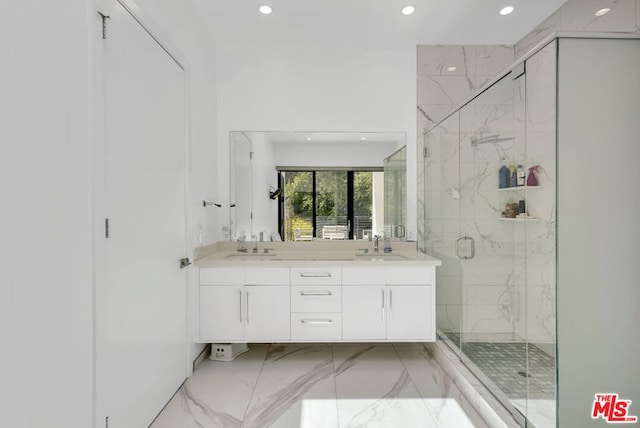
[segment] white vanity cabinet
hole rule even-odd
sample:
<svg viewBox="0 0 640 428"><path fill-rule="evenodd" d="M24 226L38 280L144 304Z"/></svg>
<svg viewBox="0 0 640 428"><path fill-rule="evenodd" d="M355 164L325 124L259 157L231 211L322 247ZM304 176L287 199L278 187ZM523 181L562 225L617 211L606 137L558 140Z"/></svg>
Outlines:
<svg viewBox="0 0 640 428"><path fill-rule="evenodd" d="M291 267L291 340L301 342L338 341L342 340L342 307L341 266L315 266L311 267Z"/></svg>
<svg viewBox="0 0 640 428"><path fill-rule="evenodd" d="M396 341L435 341L435 267L417 266L402 267L398 266L388 266L387 271L388 313L387 326L387 339Z"/></svg>
<svg viewBox="0 0 640 428"><path fill-rule="evenodd" d="M260 265L201 267L199 294L199 341L204 342L231 343L238 342L335 342L378 341L435 341L435 266L412 264L362 264L273 267Z"/></svg>
<svg viewBox="0 0 640 428"><path fill-rule="evenodd" d="M343 285L342 289L343 307L343 340L386 340L386 319L387 315L386 306L386 268L381 266L372 267L343 267Z"/></svg>
<svg viewBox="0 0 640 428"><path fill-rule="evenodd" d="M199 309L199 338L201 342L216 342L221 343L290 341L289 268L279 268L211 267L213 268L200 268Z"/></svg>
<svg viewBox="0 0 640 428"><path fill-rule="evenodd" d="M245 270L245 299L246 303L245 318L245 341L250 342L277 342L290 340L290 315L289 268L278 267L274 268L250 267Z"/></svg>
<svg viewBox="0 0 640 428"><path fill-rule="evenodd" d="M435 340L434 283L436 268L417 266L390 266L365 268L355 267L343 267L343 340L431 341Z"/></svg>

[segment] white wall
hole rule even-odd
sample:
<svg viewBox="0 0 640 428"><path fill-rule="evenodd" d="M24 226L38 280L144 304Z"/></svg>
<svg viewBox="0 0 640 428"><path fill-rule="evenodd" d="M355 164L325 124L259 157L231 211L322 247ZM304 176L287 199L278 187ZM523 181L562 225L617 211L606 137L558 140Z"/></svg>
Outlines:
<svg viewBox="0 0 640 428"><path fill-rule="evenodd" d="M339 167L383 167L383 160L395 152L398 148L396 143L389 143L367 144L359 142L355 143L320 143L316 144L284 143L274 144L275 154L275 165L280 166Z"/></svg>
<svg viewBox="0 0 640 428"><path fill-rule="evenodd" d="M217 47L218 131L218 178L220 196L228 201L229 168L227 163L229 130L265 131L398 131L406 133L408 150L408 195L415 195L416 169L416 127L415 104L416 100L415 57L415 46L382 47L378 48L341 45L265 45L238 43L219 43ZM414 238L416 228L416 196L408 201L408 224ZM221 217L220 227L229 221Z"/></svg>
<svg viewBox="0 0 640 428"><path fill-rule="evenodd" d="M270 240L271 234L278 232L278 212L277 207L278 201L269 198L269 187L278 188L276 169L275 154L273 149L273 145L264 133L259 132L250 134L252 142L253 159L252 160L252 185L253 211L254 215L252 233L258 237L261 231L265 232L264 237L265 240Z"/></svg>
<svg viewBox="0 0 640 428"><path fill-rule="evenodd" d="M101 82L99 54L101 23L96 11L101 1L71 0L5 0L0 3L0 136L2 151L0 158L0 187L2 196L0 254L0 426L86 428L94 425L94 403L95 277L101 252L92 235L100 236L103 203L99 187L101 164ZM215 65L214 46L203 29L197 29L197 15L186 6L169 0L157 1L140 0L139 4L156 20L164 35L178 46L189 68L191 122L189 126L191 149L189 249L197 243L197 225L202 224L202 242L213 242L217 236L215 213L196 209L197 201L214 194L216 153L215 132ZM192 355L200 349L194 345L190 351Z"/></svg>
<svg viewBox="0 0 640 428"><path fill-rule="evenodd" d="M576 427L608 426L604 420L592 421L590 410L596 393L620 393L620 400L632 400L628 415L640 416L640 358L640 341L638 304L640 300L638 252L640 237L636 214L640 205L637 190L640 185L640 177L637 173L637 161L640 157L640 124L637 119L640 112L640 81L636 72L640 67L640 40L615 40L561 39L559 43L558 72L558 316L558 404L559 426ZM584 176L590 173L594 179L585 185Z"/></svg>
<svg viewBox="0 0 640 428"><path fill-rule="evenodd" d="M187 251L189 255L195 247L218 241L218 220L219 210L214 207L203 208L202 200L217 201L218 192L216 170L217 159L216 124L216 69L215 44L206 28L189 2L178 2L170 0L125 0L143 15L160 37L162 42L179 55L186 68L188 78L189 140L189 153ZM197 308L197 271L193 268L189 275L189 308ZM189 311L190 319L190 342L196 342L197 311ZM193 361L204 345L194 344L190 346L188 361ZM229 159L227 154L225 161Z"/></svg>
<svg viewBox="0 0 640 428"><path fill-rule="evenodd" d="M0 264L0 426L16 428L30 427L83 428L92 426L93 368L93 295L92 218L90 98L90 58L89 39L90 23L95 11L86 0L10 0L0 2L0 137L2 151L0 158L2 206L0 210Z"/></svg>

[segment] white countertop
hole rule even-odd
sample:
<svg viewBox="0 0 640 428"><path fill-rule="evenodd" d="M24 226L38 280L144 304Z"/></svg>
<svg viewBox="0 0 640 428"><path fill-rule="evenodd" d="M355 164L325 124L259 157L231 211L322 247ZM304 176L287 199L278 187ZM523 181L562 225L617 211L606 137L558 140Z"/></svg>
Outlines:
<svg viewBox="0 0 640 428"><path fill-rule="evenodd" d="M382 242L378 253L374 252L371 243L359 241L345 241L341 242L304 243L259 242L257 254L252 252L253 244L248 241L245 245L247 253L237 251L237 243L222 242L197 250L194 265L200 267L229 266L236 266L249 264L278 267L283 266L334 265L349 265L364 266L373 264L380 265L403 265L442 266L440 260L417 251L415 243L394 242L392 246L396 248L390 253L383 253ZM264 248L269 248L268 253L264 253ZM361 249L368 248L366 253Z"/></svg>

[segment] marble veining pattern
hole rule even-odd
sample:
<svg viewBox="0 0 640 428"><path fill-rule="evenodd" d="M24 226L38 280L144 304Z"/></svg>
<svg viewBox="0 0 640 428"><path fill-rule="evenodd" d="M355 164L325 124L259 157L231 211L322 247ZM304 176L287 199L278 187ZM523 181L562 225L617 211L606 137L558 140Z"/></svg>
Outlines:
<svg viewBox="0 0 640 428"><path fill-rule="evenodd" d="M274 427L291 428L428 427L438 428L459 427L484 427L488 426L436 361L428 348L421 344L277 344L271 345L251 345L251 350L231 362L204 361L173 398L150 427L155 428Z"/></svg>

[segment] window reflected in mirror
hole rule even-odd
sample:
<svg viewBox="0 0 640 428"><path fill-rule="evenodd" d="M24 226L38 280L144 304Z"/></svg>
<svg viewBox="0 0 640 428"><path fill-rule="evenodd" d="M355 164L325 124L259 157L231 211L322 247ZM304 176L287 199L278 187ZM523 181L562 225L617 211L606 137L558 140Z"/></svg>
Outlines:
<svg viewBox="0 0 640 428"><path fill-rule="evenodd" d="M281 235L287 241L310 241L314 239L336 240L357 239L368 239L375 234L382 234L382 223L384 206L383 171L346 171L310 170L308 171L279 171L279 178L284 190L282 197L280 215ZM376 188L374 181L378 184Z"/></svg>

